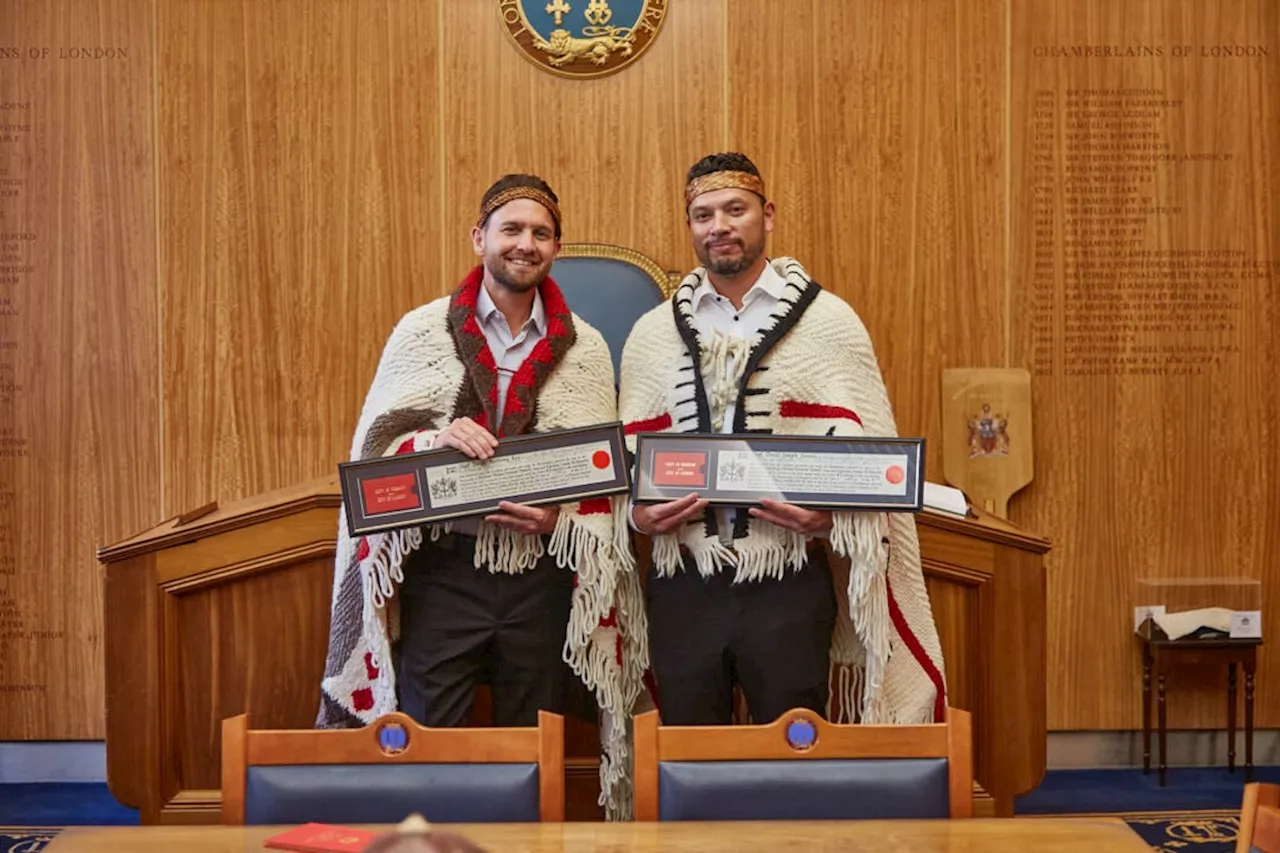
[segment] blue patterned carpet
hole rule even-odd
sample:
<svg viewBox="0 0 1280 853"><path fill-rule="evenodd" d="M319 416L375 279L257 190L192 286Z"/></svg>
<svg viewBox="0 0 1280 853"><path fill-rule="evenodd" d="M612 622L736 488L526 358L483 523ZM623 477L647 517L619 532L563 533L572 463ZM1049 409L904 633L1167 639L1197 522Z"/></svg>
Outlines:
<svg viewBox="0 0 1280 853"><path fill-rule="evenodd" d="M0 826L0 853L36 853L44 848L58 832L59 828L37 827L6 827Z"/></svg>
<svg viewBox="0 0 1280 853"><path fill-rule="evenodd" d="M1212 812L1189 812L1179 815L1164 813L1144 815L1123 815L1126 822L1158 853L1231 853L1234 849L1239 827L1239 811Z"/></svg>
<svg viewBox="0 0 1280 853"><path fill-rule="evenodd" d="M1244 775L1241 768L1230 774L1225 767L1179 768L1169 769L1166 786L1160 787L1155 771L1145 776L1140 769L1053 770L1047 773L1038 787L1028 794L1017 798L1014 812L1020 816L1038 814L1067 814L1220 811L1239 809L1243 799ZM1280 782L1280 767L1268 766L1254 768L1254 780L1261 782Z"/></svg>

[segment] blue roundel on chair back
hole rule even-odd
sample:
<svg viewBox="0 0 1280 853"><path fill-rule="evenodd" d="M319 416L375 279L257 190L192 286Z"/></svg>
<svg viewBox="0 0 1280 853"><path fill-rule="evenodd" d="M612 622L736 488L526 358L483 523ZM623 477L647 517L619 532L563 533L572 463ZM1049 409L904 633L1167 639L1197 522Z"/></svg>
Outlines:
<svg viewBox="0 0 1280 853"><path fill-rule="evenodd" d="M380 726L377 732L379 747L384 754L393 755L404 752L408 745L408 731L399 722L389 721Z"/></svg>
<svg viewBox="0 0 1280 853"><path fill-rule="evenodd" d="M578 254L568 255L563 251L553 264L550 275L560 287L571 310L603 335L612 354L616 383L620 370L620 361L624 344L635 322L646 312L665 301L662 285L652 272L635 263L602 254L585 254L594 251L606 253L615 247L577 246L568 245L563 248ZM621 255L632 254L627 250L614 250ZM658 264L649 262L656 271Z"/></svg>
<svg viewBox="0 0 1280 853"><path fill-rule="evenodd" d="M786 729L786 738L789 745L794 749L801 751L811 748L816 744L817 734L815 727L809 720L797 719L789 723Z"/></svg>

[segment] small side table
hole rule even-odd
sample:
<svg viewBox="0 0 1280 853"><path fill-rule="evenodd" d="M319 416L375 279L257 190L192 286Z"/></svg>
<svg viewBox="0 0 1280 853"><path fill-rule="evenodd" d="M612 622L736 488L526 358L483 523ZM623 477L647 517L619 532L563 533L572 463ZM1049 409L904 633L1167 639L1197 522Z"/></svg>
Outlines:
<svg viewBox="0 0 1280 853"><path fill-rule="evenodd" d="M1151 691L1153 672L1157 683L1158 738L1159 758L1159 784L1162 788L1166 782L1166 675L1176 666L1227 666L1227 714L1229 771L1234 773L1237 699L1237 664L1242 665L1245 675L1245 782L1252 781L1253 724L1256 654L1262 639L1185 640L1179 641L1143 639L1143 775L1150 772L1151 747Z"/></svg>

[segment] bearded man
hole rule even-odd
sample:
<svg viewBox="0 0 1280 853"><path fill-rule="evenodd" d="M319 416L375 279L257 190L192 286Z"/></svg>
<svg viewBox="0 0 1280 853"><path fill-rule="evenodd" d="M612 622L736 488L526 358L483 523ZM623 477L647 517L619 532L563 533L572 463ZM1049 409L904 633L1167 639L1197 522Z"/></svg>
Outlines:
<svg viewBox="0 0 1280 853"><path fill-rule="evenodd" d="M561 505L531 506L504 501L497 512L478 518L352 538L340 521L329 644L318 727L363 725L397 708L427 727L462 726L468 720L477 684L491 685L494 726L536 726L539 709L564 714L567 670L572 670L593 693L603 716L602 800L610 817L625 817L630 811L625 720L638 694L647 662L645 619L625 519L625 498L595 498ZM533 175L506 175L485 191L471 238L479 263L452 293L405 314L387 341L349 450L353 460L450 447L476 460L489 459L504 437L615 422L617 418L611 355L602 335L571 312L549 272L560 247L561 215L557 198L545 181Z"/></svg>
<svg viewBox="0 0 1280 853"><path fill-rule="evenodd" d="M793 707L806 707L837 721L908 723L943 721L945 712L944 667L922 573L914 518L909 514L813 510L765 498L753 507L710 509L695 492L677 501L633 507L631 525L652 538L653 570L645 587L657 705L664 725L722 725L732 722L734 684L740 685L754 722L769 722ZM852 307L814 281L795 258L767 259L764 247L777 215L756 165L740 153L704 157L687 172L685 200L689 235L701 265L687 276L669 301L639 319L625 344L621 366L619 407L632 453L638 432L896 436L896 425L869 335Z"/></svg>

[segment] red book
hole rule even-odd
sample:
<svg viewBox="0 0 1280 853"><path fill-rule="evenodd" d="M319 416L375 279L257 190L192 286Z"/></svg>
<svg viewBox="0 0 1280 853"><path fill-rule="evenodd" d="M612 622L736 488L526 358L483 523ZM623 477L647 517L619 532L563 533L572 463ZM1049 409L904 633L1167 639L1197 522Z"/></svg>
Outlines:
<svg viewBox="0 0 1280 853"><path fill-rule="evenodd" d="M265 847L303 853L359 853L379 834L378 832L318 823L308 823L268 838L263 842Z"/></svg>

